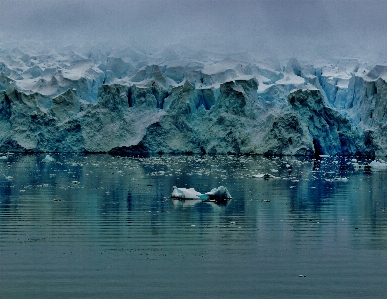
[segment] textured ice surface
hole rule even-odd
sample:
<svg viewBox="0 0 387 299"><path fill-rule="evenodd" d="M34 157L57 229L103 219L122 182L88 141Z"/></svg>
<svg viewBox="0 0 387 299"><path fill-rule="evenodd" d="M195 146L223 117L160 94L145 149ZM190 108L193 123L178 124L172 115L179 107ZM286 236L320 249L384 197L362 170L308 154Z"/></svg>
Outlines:
<svg viewBox="0 0 387 299"><path fill-rule="evenodd" d="M342 59L331 61L301 62L294 58L286 62L274 61L263 61L231 58L225 55L203 52L176 53L167 50L159 52L154 55L136 50L110 50L94 49L88 52L79 52L70 47L61 51L33 52L25 49L0 50L0 152L110 152L116 154L145 155L151 153L266 154L281 155L387 155L387 149L387 88L386 81L387 67L382 65L370 65L355 59Z"/></svg>

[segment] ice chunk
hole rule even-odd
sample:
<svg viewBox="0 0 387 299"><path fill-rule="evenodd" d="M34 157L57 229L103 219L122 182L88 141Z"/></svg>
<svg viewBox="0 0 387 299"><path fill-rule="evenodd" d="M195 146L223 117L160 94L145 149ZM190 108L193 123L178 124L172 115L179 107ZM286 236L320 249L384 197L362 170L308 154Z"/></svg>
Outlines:
<svg viewBox="0 0 387 299"><path fill-rule="evenodd" d="M220 186L220 187L212 189L212 190L204 194L199 196L201 200L225 200L233 198L225 186Z"/></svg>
<svg viewBox="0 0 387 299"><path fill-rule="evenodd" d="M376 160L372 161L369 165L369 167L379 169L387 169L387 163L383 162L375 161Z"/></svg>
<svg viewBox="0 0 387 299"><path fill-rule="evenodd" d="M258 174L252 175L253 178L257 178L270 179L279 178L274 176L274 175L267 173L264 174Z"/></svg>
<svg viewBox="0 0 387 299"><path fill-rule="evenodd" d="M56 160L54 158L49 155L46 155L44 159L43 158L42 162L47 163L53 162Z"/></svg>
<svg viewBox="0 0 387 299"><path fill-rule="evenodd" d="M200 197L198 196L203 195L199 192L198 192L193 188L177 188L175 185L173 188L173 191L171 195L172 198L187 199L200 199Z"/></svg>
<svg viewBox="0 0 387 299"><path fill-rule="evenodd" d="M336 181L347 182L348 180L348 178L346 177L337 177L333 179Z"/></svg>
<svg viewBox="0 0 387 299"><path fill-rule="evenodd" d="M264 178L265 174L255 174L251 176L254 178Z"/></svg>
<svg viewBox="0 0 387 299"><path fill-rule="evenodd" d="M215 188L208 192L204 194L201 193L197 191L193 188L179 188L175 186L174 186L172 191L171 198L186 199L199 199L203 201L210 201L227 200L232 198L230 193L229 192L226 187L222 186Z"/></svg>

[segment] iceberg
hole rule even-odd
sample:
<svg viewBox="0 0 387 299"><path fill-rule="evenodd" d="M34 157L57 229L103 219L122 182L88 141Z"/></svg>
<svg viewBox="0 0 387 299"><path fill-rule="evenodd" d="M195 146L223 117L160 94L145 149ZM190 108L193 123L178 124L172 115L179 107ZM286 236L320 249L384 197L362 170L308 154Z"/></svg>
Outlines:
<svg viewBox="0 0 387 299"><path fill-rule="evenodd" d="M226 187L222 186L221 186L217 188L214 188L210 191L206 193L199 196L200 199L204 201L224 201L232 199L232 197Z"/></svg>
<svg viewBox="0 0 387 299"><path fill-rule="evenodd" d="M193 188L179 188L175 186L174 186L172 191L171 198L183 200L187 200L187 199L191 200L212 201L216 202L223 201L231 200L232 198L231 194L229 192L226 187L222 186L218 187L219 188L214 188L210 191L203 194L197 191Z"/></svg>
<svg viewBox="0 0 387 299"><path fill-rule="evenodd" d="M193 188L178 188L175 186L174 185L173 190L171 196L171 198L184 199L200 199L200 195L203 195L199 192L198 192Z"/></svg>

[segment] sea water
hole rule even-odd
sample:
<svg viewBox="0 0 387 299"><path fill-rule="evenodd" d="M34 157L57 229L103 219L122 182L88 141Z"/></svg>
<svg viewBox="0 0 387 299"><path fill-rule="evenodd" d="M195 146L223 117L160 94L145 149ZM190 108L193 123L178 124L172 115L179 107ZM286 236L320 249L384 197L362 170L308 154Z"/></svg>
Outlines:
<svg viewBox="0 0 387 299"><path fill-rule="evenodd" d="M161 156L145 158L102 155L49 155L16 155L5 155L0 161L0 298L366 298L385 298L387 291L387 171L364 168L370 161L361 161L357 164L350 159L325 157L318 160L290 157L278 158L235 156ZM203 193L220 186L226 186L233 198L229 202L221 204L189 200L181 201L169 198L174 186L194 189ZM260 178L264 173L272 175L268 179Z"/></svg>

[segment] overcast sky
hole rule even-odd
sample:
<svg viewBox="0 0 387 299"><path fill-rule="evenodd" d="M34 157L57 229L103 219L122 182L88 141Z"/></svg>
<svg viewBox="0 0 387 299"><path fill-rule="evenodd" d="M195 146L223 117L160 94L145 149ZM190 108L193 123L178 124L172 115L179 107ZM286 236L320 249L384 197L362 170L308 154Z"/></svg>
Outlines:
<svg viewBox="0 0 387 299"><path fill-rule="evenodd" d="M387 10L387 0L381 0L263 0L97 0L0 0L0 36L4 42L13 38L25 38L41 42L51 40L65 44L81 44L87 42L109 41L113 45L132 44L145 47L163 47L171 44L180 43L196 49L227 51L264 51L295 56L311 51L336 54L371 53L376 55L386 48Z"/></svg>

